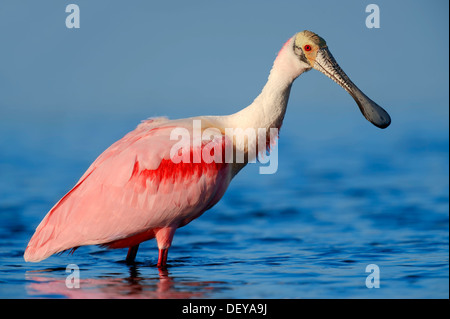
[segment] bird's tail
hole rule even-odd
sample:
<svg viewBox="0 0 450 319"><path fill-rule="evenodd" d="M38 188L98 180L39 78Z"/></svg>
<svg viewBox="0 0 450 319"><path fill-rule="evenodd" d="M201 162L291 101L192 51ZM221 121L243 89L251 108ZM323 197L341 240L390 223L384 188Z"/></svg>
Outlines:
<svg viewBox="0 0 450 319"><path fill-rule="evenodd" d="M43 226L43 229L38 229L32 237L29 242L24 253L24 260L27 262L37 262L41 261L58 252L62 250L55 246L52 237L53 230ZM49 228L54 228L51 226L47 227Z"/></svg>
<svg viewBox="0 0 450 319"><path fill-rule="evenodd" d="M50 214L48 214L37 228L34 234L30 240L24 252L24 260L27 262L39 262L51 256L52 255L77 246L72 242L68 242L59 236L57 235L65 230L60 228L57 229L55 222Z"/></svg>

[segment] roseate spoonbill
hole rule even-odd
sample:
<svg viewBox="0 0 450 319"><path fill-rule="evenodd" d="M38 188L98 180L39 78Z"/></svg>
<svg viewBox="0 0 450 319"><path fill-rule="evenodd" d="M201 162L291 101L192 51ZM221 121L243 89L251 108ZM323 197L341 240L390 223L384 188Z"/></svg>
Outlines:
<svg viewBox="0 0 450 319"><path fill-rule="evenodd" d="M267 82L259 96L247 107L236 113L225 116L204 116L178 120L169 120L165 118L155 118L144 121L134 130L112 145L97 158L71 190L51 209L38 226L25 251L24 260L32 262L38 262L56 253L84 245L101 245L110 248L129 248L126 260L130 262L134 261L140 242L155 238L159 249L158 267L165 268L168 250L171 245L176 229L187 224L215 205L222 197L232 179L249 161L249 157L242 163L216 160L211 162L202 160L196 163L187 161L175 162L169 152L177 141L170 138L172 130L180 127L192 132L194 120L201 120L201 130L212 128L220 131L223 137L209 141L223 150L228 143L234 150L249 154L247 146L225 133L225 128L266 128L280 128L284 117L292 84L299 75L313 68L325 74L345 89L354 99L365 118L379 128L386 128L390 123L390 117L387 112L370 99L351 82L332 56L324 39L312 32L306 30L296 34L286 42L276 57ZM198 147L189 146L190 158L203 153L205 144L204 140ZM273 143L277 137L268 133L263 137Z"/></svg>

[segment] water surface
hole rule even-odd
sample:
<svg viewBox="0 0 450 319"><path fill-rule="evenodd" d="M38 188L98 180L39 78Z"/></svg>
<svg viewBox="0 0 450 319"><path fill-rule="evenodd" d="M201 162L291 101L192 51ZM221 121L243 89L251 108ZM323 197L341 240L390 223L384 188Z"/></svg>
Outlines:
<svg viewBox="0 0 450 319"><path fill-rule="evenodd" d="M298 117L296 111L288 111L279 144L278 172L272 175L260 175L256 164L249 166L236 177L221 202L194 222L178 230L169 253L168 270L163 273L156 268L157 250L155 240L141 244L135 265L127 265L124 261L126 250L107 250L96 246L82 247L73 255L61 254L36 264L23 262L23 251L36 226L54 203L70 189L91 163L103 150L134 127L142 117L124 114L74 114L56 113L24 115L10 114L0 118L0 297L5 298L449 298L448 273L448 198L448 121L441 112L416 115L412 112L402 121L401 112L393 110L393 125L385 130L378 130L359 116L349 118L335 114L320 114L321 110ZM67 264L76 264L80 268L81 284L80 289L68 289L65 285ZM380 289L367 289L365 267L374 263L380 268Z"/></svg>

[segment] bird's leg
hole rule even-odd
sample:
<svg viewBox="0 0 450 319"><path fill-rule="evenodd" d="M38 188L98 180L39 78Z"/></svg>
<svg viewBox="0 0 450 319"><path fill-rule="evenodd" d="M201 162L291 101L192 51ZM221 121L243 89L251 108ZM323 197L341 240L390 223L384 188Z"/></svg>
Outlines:
<svg viewBox="0 0 450 319"><path fill-rule="evenodd" d="M161 269L165 269L166 267L167 258L168 254L168 248L164 248L166 249L159 249L159 253L157 267Z"/></svg>
<svg viewBox="0 0 450 319"><path fill-rule="evenodd" d="M131 247L129 247L129 248L126 259L126 261L128 264L133 263L137 254L138 248L139 248L139 244Z"/></svg>
<svg viewBox="0 0 450 319"><path fill-rule="evenodd" d="M176 226L169 226L171 227L166 227L159 229L155 232L155 236L158 244L159 252L157 267L161 269L165 269L167 260L168 250L170 248L173 237L177 228Z"/></svg>

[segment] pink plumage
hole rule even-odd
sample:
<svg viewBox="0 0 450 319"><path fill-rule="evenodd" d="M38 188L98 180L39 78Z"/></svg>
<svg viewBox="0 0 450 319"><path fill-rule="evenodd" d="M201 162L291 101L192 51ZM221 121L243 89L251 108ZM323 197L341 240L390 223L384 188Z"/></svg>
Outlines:
<svg viewBox="0 0 450 319"><path fill-rule="evenodd" d="M200 163L174 163L170 158L170 148L178 141L169 139L173 127L166 118L146 120L134 130L115 143L99 156L77 183L48 213L37 228L26 249L24 257L26 261L40 261L55 253L80 246L98 244L113 248L133 247L146 240L157 237L159 250L168 249L176 229L187 224L215 204L223 195L231 179L230 166L226 163L205 163L202 159ZM189 130L193 124L177 122L177 127L183 126ZM191 146L191 153L202 151Z"/></svg>

